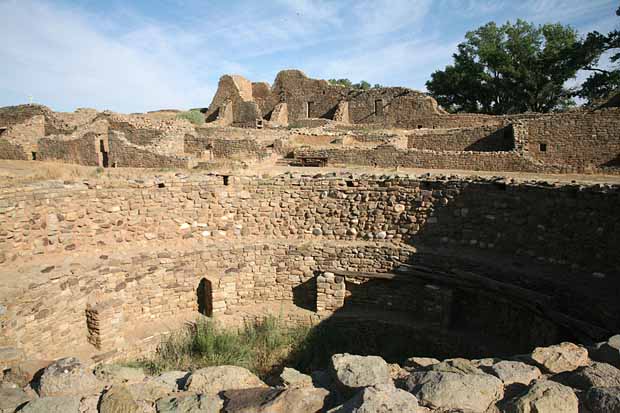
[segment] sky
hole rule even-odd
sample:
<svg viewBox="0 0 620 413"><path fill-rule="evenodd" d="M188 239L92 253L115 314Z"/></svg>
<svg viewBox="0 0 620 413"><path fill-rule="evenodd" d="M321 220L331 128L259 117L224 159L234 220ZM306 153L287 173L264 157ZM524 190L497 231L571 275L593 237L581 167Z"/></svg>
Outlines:
<svg viewBox="0 0 620 413"><path fill-rule="evenodd" d="M582 34L595 30L605 33L618 26L617 0L135 0L0 0L0 107L31 102L44 104L58 111L72 111L81 106L127 113L172 108L184 109L208 106L216 90L219 77L224 74L240 74L253 81L273 82L278 70L296 68L315 78L349 78L355 82L363 80L388 86L404 86L423 91L431 74L450 63L457 44L464 40L464 34L490 21L502 23L520 18L537 23L558 22L571 25Z"/></svg>

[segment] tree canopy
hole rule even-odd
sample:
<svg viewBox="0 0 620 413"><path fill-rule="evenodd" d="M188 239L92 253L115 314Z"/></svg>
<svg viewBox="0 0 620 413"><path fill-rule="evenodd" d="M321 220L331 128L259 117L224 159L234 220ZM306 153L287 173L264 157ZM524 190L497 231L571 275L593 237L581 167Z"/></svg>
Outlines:
<svg viewBox="0 0 620 413"><path fill-rule="evenodd" d="M384 86L377 84L372 86L368 81L362 80L358 83L353 84L352 81L346 78L341 79L329 79L328 82L333 85L337 85L355 89L364 90L368 90L372 88L380 88Z"/></svg>
<svg viewBox="0 0 620 413"><path fill-rule="evenodd" d="M426 85L430 93L447 110L455 112L462 111L495 114L515 113L528 111L548 112L571 104L571 93L564 86L565 82L575 76L579 68L575 61L567 51L574 50L578 40L576 31L569 26L558 24L535 25L522 20L518 20L513 24L509 22L501 26L492 22L466 34L466 40L458 45L458 50L453 56L454 62L443 70L435 71Z"/></svg>

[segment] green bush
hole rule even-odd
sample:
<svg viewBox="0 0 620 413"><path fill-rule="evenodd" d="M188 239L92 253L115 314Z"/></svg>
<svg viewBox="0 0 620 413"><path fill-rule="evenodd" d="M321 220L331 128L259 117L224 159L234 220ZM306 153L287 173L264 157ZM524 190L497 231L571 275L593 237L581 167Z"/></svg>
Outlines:
<svg viewBox="0 0 620 413"><path fill-rule="evenodd" d="M197 110L191 110L189 111L181 112L177 115L177 119L185 119L196 125L201 125L205 123L205 118L203 114L199 111Z"/></svg>

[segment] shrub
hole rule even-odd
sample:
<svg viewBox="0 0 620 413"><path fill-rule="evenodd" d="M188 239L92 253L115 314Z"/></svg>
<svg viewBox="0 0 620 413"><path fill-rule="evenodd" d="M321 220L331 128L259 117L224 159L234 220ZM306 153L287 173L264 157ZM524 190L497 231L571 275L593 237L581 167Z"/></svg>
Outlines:
<svg viewBox="0 0 620 413"><path fill-rule="evenodd" d="M191 110L189 111L181 112L177 115L177 119L185 119L196 125L201 125L205 123L205 118L203 114L199 111L197 110Z"/></svg>

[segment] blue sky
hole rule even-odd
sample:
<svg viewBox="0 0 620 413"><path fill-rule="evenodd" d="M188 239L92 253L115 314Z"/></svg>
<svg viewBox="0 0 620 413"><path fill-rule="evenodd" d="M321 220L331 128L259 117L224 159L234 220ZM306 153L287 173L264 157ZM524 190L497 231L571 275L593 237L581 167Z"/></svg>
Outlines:
<svg viewBox="0 0 620 413"><path fill-rule="evenodd" d="M311 77L328 78L346 78L422 90L431 73L451 62L451 55L466 32L490 21L505 22L519 17L536 23L559 22L572 25L583 34L590 30L606 32L617 26L620 19L614 15L619 0L256 0L252 1L222 0L0 0L0 106L25 103L31 99L60 111L71 111L78 107L91 107L122 112L139 112L164 108L207 107L217 87L218 78L224 73L241 74L254 81L272 82L278 70L298 67Z"/></svg>

